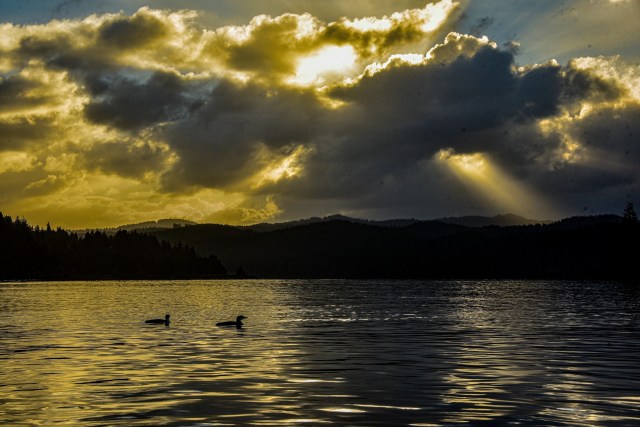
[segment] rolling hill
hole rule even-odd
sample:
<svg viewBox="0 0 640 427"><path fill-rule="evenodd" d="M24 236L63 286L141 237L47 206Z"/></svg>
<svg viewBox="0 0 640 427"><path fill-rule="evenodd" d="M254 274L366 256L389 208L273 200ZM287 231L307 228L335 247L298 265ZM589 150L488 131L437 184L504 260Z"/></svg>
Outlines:
<svg viewBox="0 0 640 427"><path fill-rule="evenodd" d="M611 215L598 217L578 217L548 224L473 227L437 221L418 221L402 226L392 227L371 223L354 222L344 218L300 224L270 230L207 224L197 225L154 232L158 239L192 246L202 256L215 255L230 272L242 267L248 273L262 277L287 278L610 278L628 277L635 274L626 244L640 239L640 225L622 223L620 217Z"/></svg>

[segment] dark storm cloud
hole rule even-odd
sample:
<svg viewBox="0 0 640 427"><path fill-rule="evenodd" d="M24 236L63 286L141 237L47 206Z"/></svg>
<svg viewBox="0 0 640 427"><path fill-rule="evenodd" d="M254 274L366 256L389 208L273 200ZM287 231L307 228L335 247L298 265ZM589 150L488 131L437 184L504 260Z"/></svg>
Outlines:
<svg viewBox="0 0 640 427"><path fill-rule="evenodd" d="M550 63L549 65L537 67L527 71L518 77L518 86L515 94L516 98L513 106L517 109L517 113L521 118L528 119L534 119L557 114L563 89L564 81L560 67Z"/></svg>
<svg viewBox="0 0 640 427"><path fill-rule="evenodd" d="M61 70L70 71L81 77L85 72L93 70L104 70L116 67L113 55L108 52L103 48L98 48L93 42L88 46L83 46L83 42L94 37L94 30L81 27L72 31L51 31L33 32L21 37L15 50L10 55L17 66L26 68L30 62L38 60L53 70Z"/></svg>
<svg viewBox="0 0 640 427"><path fill-rule="evenodd" d="M512 40L507 42L506 42L502 44L503 49L513 54L513 55L517 55L520 53L521 47L520 43L516 41Z"/></svg>
<svg viewBox="0 0 640 427"><path fill-rule="evenodd" d="M390 29L383 31L356 31L343 21L332 23L323 31L321 38L330 43L339 45L348 44L352 46L358 51L359 55L365 58L373 56L377 56L394 46L398 45L415 43L419 41L424 41L424 31L411 22L399 23Z"/></svg>
<svg viewBox="0 0 640 427"><path fill-rule="evenodd" d="M21 38L19 42L19 48L16 53L22 56L27 60L34 57L43 58L49 58L58 56L61 53L73 49L73 43L71 35L62 33L64 34L57 34L52 37L48 34L30 34Z"/></svg>
<svg viewBox="0 0 640 427"><path fill-rule="evenodd" d="M427 136L447 135L458 132L461 128L476 129L494 126L502 120L505 114L511 114L516 80L510 69L513 59L510 54L487 47L482 47L473 57L460 57L448 64L439 63L437 57L432 62L416 66L397 66L371 76L366 76L356 85L336 89L332 95L350 103L357 108L366 107L367 116L373 119L371 125L385 129L390 122L395 126L407 130L401 123L412 126L419 133L415 136L420 140Z"/></svg>
<svg viewBox="0 0 640 427"><path fill-rule="evenodd" d="M636 172L640 169L640 103L626 105L623 109L613 106L600 108L592 112L572 128L571 132L574 137L581 140L587 148L593 149L597 152L606 153L608 161L619 163L619 169L623 169L623 165L631 165Z"/></svg>
<svg viewBox="0 0 640 427"><path fill-rule="evenodd" d="M521 66L515 62L516 43L501 47L487 39L452 32L437 46L432 37L455 20L453 3L447 1L378 18L342 19L327 23L309 15L258 16L245 26L204 29L192 23L192 13L159 11L143 8L129 17L123 13L28 27L6 26L0 49L0 174L28 186L31 194L79 189L95 197L112 185L121 185L132 206L139 194L162 196L168 205L179 199L183 207L194 201L205 210L201 217L247 222L282 214L300 216L348 211L363 216L435 216L444 211L459 214L501 212L498 202L462 184L438 158L443 151L452 155L479 153L504 172L504 176L574 208L597 195L602 201L637 193L639 156L638 67L610 58L579 58L564 65L553 62ZM329 72L296 80L302 65L328 47L350 53L344 58L327 58ZM477 32L491 25L491 18L477 22ZM93 204L90 212L102 210Z"/></svg>
<svg viewBox="0 0 640 427"><path fill-rule="evenodd" d="M50 117L32 119L24 118L8 121L4 121L0 120L0 152L6 150L16 150L25 149L29 146L39 145L42 140L56 133L56 125L54 120Z"/></svg>
<svg viewBox="0 0 640 427"><path fill-rule="evenodd" d="M542 66L519 74L514 70L513 54L479 43L472 54L458 57L447 63L437 55L420 65L404 66L391 66L387 70L365 77L356 85L339 87L331 94L349 103L342 113L351 117L340 124L337 130L357 143L385 147L393 146L410 161L432 155L442 148L452 147L462 151L485 151L500 150L501 139L480 140L476 137L478 133L500 128L509 122L533 120L556 114L560 100L562 80L560 67L554 65ZM404 162L391 163L400 167ZM360 138L365 132L370 138Z"/></svg>
<svg viewBox="0 0 640 427"><path fill-rule="evenodd" d="M151 170L159 171L165 168L167 161L170 156L166 146L151 143L143 141L134 142L126 141L110 142L100 144L96 144L82 154L85 165L89 170L99 170L109 174L115 174L123 177L134 178L143 178L146 173Z"/></svg>
<svg viewBox="0 0 640 427"><path fill-rule="evenodd" d="M125 78L117 75L111 79L103 75L88 78L88 88L94 96L93 100L86 105L85 114L88 119L96 123L108 125L125 130L135 130L143 127L178 118L185 113L190 101L187 95L187 87L177 75L170 73L156 72L148 80L141 82L137 80Z"/></svg>
<svg viewBox="0 0 640 427"><path fill-rule="evenodd" d="M569 100L581 100L587 98L596 101L613 101L625 95L627 91L620 83L611 78L607 79L599 76L588 70L584 70L577 68L575 61L570 61L566 68L564 90L564 94Z"/></svg>
<svg viewBox="0 0 640 427"><path fill-rule="evenodd" d="M109 47L126 50L144 47L150 44L158 42L169 34L169 29L162 15L156 15L149 13L137 13L132 17L121 16L101 26L98 31L98 38L100 42Z"/></svg>
<svg viewBox="0 0 640 427"><path fill-rule="evenodd" d="M48 95L38 97L30 96L30 93L39 86L37 82L30 81L20 76L13 75L5 79L0 78L0 113L5 112L33 108L39 105L47 104L50 100Z"/></svg>
<svg viewBox="0 0 640 427"><path fill-rule="evenodd" d="M240 70L247 70L262 71L268 74L292 74L295 70L295 56L309 51L318 46L313 37L297 37L299 27L301 19L300 15L284 15L275 19L263 19L258 22L253 22L247 38L239 42L225 37L218 38L211 41L212 54L221 53L226 56L226 62L233 68Z"/></svg>
<svg viewBox="0 0 640 427"><path fill-rule="evenodd" d="M621 85L569 64L565 68L553 63L517 69L513 53L478 39L450 35L446 43L433 49L431 58L418 65L392 61L383 70L366 74L356 83L337 86L326 95L347 104L339 109L326 109L311 92L223 82L213 91L209 100L194 115L171 126L164 137L181 159L165 177L165 185L177 192L181 186L200 186L218 188L240 188L248 177L279 155L286 155L298 144L312 149L304 164L304 173L295 179L268 183L244 192L281 195L284 200L316 200L325 203L346 203L353 207L381 205L392 198L396 206L430 198L455 205L446 197L435 196L440 192L447 193L456 186L440 172L427 172L434 155L441 150L452 148L458 153L488 153L514 177L526 181L550 194L558 194L557 188L584 189L619 185L635 178L632 172L595 171L583 165L571 165L563 155L567 142L560 131L542 132L539 120L560 120L564 110L584 100L609 101L620 98L625 93ZM612 147L612 134L604 135L601 128L581 131L574 123L562 133L575 134L574 141L590 146L586 133L597 135L606 156ZM603 124L614 120L611 115L601 120ZM425 180L423 185L416 185L417 176Z"/></svg>
<svg viewBox="0 0 640 427"><path fill-rule="evenodd" d="M51 25L26 27L24 32L18 27L11 28L17 36L17 43L13 50L4 53L19 66L27 66L30 61L39 60L54 70L67 70L79 75L88 71L115 69L134 65L138 59L146 56L161 55L166 60L178 60L172 56L182 50L172 45L181 36L176 33L183 20L187 20L188 16L177 13L173 15L141 7L133 16L117 14L90 17L81 21L54 21Z"/></svg>
<svg viewBox="0 0 640 427"><path fill-rule="evenodd" d="M421 172L440 149L452 148L458 153L482 152L491 155L513 177L527 182L539 191L556 196L560 205L562 190L584 194L591 190L615 189L638 181L638 169L631 166L636 160L638 141L631 136L636 132L629 123L638 123L635 114L637 103L614 108L599 107L587 118L575 117L554 132L542 132L540 120L564 122L565 108L573 108L576 101L605 102L623 99L626 91L617 82L577 68L572 64L562 67L554 63L519 69L514 65L513 53L501 50L489 44L451 38L449 49L436 49L432 58L420 65L392 64L382 71L366 75L358 83L335 88L329 95L348 103L345 107L327 113L323 125L312 139L315 149L301 179L281 184L280 191L299 198L316 198L323 201L342 200L357 210L357 206L372 206L394 199L394 206L411 203L420 194L430 194L432 200L438 199L434 193L451 191L456 186L438 174ZM591 165L574 161L573 142L592 153ZM596 168L597 160L608 159L615 163ZM275 184L266 191L278 192L279 184ZM451 56L453 50L464 54ZM418 176L426 180L417 184ZM565 135L573 135L572 142Z"/></svg>
<svg viewBox="0 0 640 427"><path fill-rule="evenodd" d="M318 122L325 112L314 93L287 88L270 88L252 84L244 85L224 80L217 85L204 105L190 117L169 127L164 135L167 141L180 157L179 163L165 178L166 185L173 188L194 185L209 187L222 187L238 185L279 154L286 154L293 145L310 140L318 131Z"/></svg>

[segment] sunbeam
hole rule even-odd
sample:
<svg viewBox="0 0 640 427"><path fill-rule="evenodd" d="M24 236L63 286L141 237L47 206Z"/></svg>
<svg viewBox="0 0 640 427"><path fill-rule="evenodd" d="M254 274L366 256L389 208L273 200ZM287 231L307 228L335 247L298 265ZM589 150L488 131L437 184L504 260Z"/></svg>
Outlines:
<svg viewBox="0 0 640 427"><path fill-rule="evenodd" d="M451 149L442 149L436 155L437 161L445 165L450 172L464 185L480 194L483 199L493 202L504 211L524 215L546 217L553 215L553 209L538 195L521 183L510 177L503 171L484 153L457 154Z"/></svg>

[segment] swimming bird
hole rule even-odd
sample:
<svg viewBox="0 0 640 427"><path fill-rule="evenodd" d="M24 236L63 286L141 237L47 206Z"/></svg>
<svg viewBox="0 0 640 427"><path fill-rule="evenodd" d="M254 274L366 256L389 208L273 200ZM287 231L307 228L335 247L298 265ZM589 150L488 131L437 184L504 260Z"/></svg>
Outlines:
<svg viewBox="0 0 640 427"><path fill-rule="evenodd" d="M242 320L248 318L246 317L241 315L237 317L235 321L230 321L220 322L215 325L217 326L235 326L240 329L243 325Z"/></svg>
<svg viewBox="0 0 640 427"><path fill-rule="evenodd" d="M150 319L145 321L146 324L164 324L167 326L169 325L170 321L170 315L168 314L166 314L164 319Z"/></svg>

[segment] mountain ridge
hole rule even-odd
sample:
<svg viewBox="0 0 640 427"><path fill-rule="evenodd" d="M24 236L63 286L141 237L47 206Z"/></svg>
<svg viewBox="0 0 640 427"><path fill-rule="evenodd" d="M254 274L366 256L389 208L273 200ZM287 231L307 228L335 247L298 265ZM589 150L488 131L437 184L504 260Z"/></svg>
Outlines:
<svg viewBox="0 0 640 427"><path fill-rule="evenodd" d="M215 255L230 272L242 267L249 274L267 278L548 278L613 278L635 274L628 261L629 253L624 251L625 244L638 237L638 223L629 227L616 214L588 217L573 217L545 224L473 227L436 221L419 221L403 227L386 227L374 223L356 222L338 216L324 221L292 225L267 231L241 227L205 224L153 232L158 239L192 246L200 256Z"/></svg>
<svg viewBox="0 0 640 427"><path fill-rule="evenodd" d="M228 271L237 271L236 277L286 278L405 279L536 279L619 280L631 282L639 278L635 252L628 249L640 239L640 224L633 216L604 215L568 218L548 224L473 227L438 221L416 221L398 228L374 221L352 221L349 217L333 216L324 220L287 226L269 231L219 224L199 224L166 228L144 228L137 231L119 230L111 235L100 231L90 231L83 235L59 229L31 227L26 220L0 215L0 279L69 279L213 277L229 278ZM171 222L159 222L167 227Z"/></svg>
<svg viewBox="0 0 640 427"><path fill-rule="evenodd" d="M424 220L413 218L398 218L382 220L374 220L350 217L340 214L335 214L322 217L315 217L278 223L261 223L245 226L240 226L257 231L272 231L278 229L294 227L300 225L337 220L342 220L357 223L381 226L384 227L401 227L410 226L416 223L423 222L440 222L471 227L498 226L532 225L537 224L547 224L554 221L532 219L509 213L491 216L472 216L446 217Z"/></svg>
<svg viewBox="0 0 640 427"><path fill-rule="evenodd" d="M69 230L78 233L82 233L94 231L100 231L110 233L115 233L120 230L133 231L158 231L168 229L198 225L212 224L239 228L262 232L294 227L302 225L340 220L349 222L394 228L399 228L412 225L421 222L439 222L466 226L471 227L529 225L550 223L554 221L532 219L509 213L490 216L470 216L448 217L429 219L403 218L397 218L378 220L351 217L341 214L334 214L321 217L317 216L295 220L271 223L265 222L248 225L234 225L210 223L200 223L189 220L174 218L166 218L127 224L111 227L76 229Z"/></svg>

